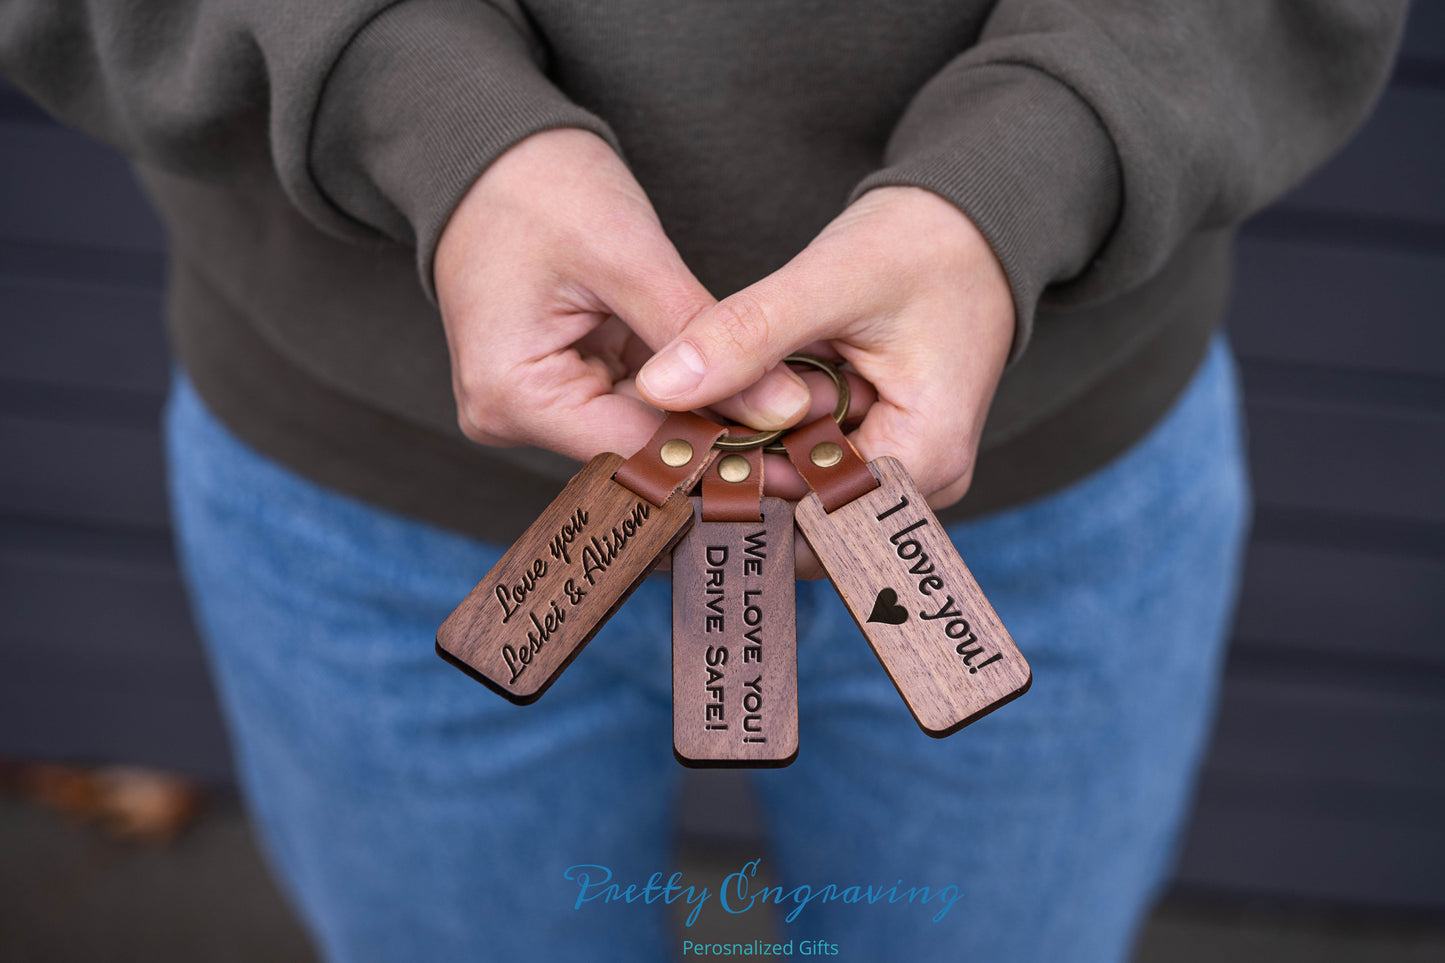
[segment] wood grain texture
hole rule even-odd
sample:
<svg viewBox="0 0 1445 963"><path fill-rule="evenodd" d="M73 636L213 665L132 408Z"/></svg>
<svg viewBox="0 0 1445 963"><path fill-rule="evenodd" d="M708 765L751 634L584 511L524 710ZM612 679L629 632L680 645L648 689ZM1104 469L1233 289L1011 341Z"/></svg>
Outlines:
<svg viewBox="0 0 1445 963"><path fill-rule="evenodd" d="M539 698L693 521L689 498L677 492L660 507L648 502L612 479L623 457L606 452L588 463L439 628L436 643L439 654L514 703L527 704Z"/></svg>
<svg viewBox="0 0 1445 963"><path fill-rule="evenodd" d="M798 751L798 709L792 505L779 498L762 498L762 521L701 522L701 498L693 498L696 523L679 542L673 554L673 728L675 757L685 765L697 767L780 767L793 762Z"/></svg>
<svg viewBox="0 0 1445 963"><path fill-rule="evenodd" d="M881 486L828 514L815 494L807 496L796 508L797 526L813 548L837 591L922 729L934 737L944 737L1026 692L1032 679L1029 667L914 483L897 459L879 458L868 464Z"/></svg>

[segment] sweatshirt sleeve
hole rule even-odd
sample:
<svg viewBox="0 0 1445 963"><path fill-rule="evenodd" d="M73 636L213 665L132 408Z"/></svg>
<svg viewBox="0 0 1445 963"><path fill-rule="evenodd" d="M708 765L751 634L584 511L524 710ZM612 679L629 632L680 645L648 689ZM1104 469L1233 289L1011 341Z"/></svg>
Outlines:
<svg viewBox="0 0 1445 963"><path fill-rule="evenodd" d="M1127 3L1120 0L1001 0L990 15L977 44L950 62L916 94L890 136L883 167L862 181L853 196L880 185L910 185L929 189L954 203L974 221L999 256L1012 288L1018 323L1012 358L1025 350L1038 303L1102 300L1137 285L1157 271L1191 232L1236 224L1284 192L1332 152L1363 119L1383 85L1404 19L1404 0L1236 0Z"/></svg>
<svg viewBox="0 0 1445 963"><path fill-rule="evenodd" d="M498 154L530 133L561 126L588 128L616 145L607 125L563 96L544 76L541 45L513 3L471 0L115 0L5 0L0 3L0 70L60 119L120 148L141 162L193 177L224 182L253 175L259 164L270 168L297 209L324 230L351 238L385 236L417 248L423 286L431 293L431 259L446 219L469 185Z"/></svg>

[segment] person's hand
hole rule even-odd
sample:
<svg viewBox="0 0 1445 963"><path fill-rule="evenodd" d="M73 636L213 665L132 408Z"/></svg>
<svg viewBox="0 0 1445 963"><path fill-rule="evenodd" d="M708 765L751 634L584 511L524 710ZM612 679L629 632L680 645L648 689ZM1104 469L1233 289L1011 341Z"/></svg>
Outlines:
<svg viewBox="0 0 1445 963"><path fill-rule="evenodd" d="M532 135L502 154L473 185L449 219L437 247L434 279L450 352L459 423L468 438L487 445L536 445L584 461L603 450L629 455L643 446L663 417L638 397L631 378L657 345L668 343L693 317L716 302L682 263L639 184L606 143L588 131L559 128ZM779 428L801 419L809 402L807 390L796 374L766 364L732 390L710 399L720 413L756 428Z"/></svg>
<svg viewBox="0 0 1445 963"><path fill-rule="evenodd" d="M967 491L984 419L1013 341L1014 311L1010 288L995 254L969 219L941 197L914 187L887 187L869 191L834 220L808 247L777 272L696 315L674 340L643 366L635 381L643 397L659 407L680 410L705 406L748 385L794 349L824 341L875 387L878 396L852 438L863 457L897 456L936 508L954 503ZM775 458L767 475L770 491L794 499L807 492L800 479ZM800 553L800 573L814 568L806 553Z"/></svg>

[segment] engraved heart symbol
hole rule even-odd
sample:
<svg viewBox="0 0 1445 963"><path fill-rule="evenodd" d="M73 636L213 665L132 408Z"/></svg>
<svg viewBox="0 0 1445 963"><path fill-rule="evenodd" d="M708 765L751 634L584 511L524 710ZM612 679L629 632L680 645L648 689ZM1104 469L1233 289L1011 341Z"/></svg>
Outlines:
<svg viewBox="0 0 1445 963"><path fill-rule="evenodd" d="M893 588L885 588L878 593L873 609L867 621L871 623L881 623L895 625L903 624L908 618L908 611L897 603L897 594Z"/></svg>

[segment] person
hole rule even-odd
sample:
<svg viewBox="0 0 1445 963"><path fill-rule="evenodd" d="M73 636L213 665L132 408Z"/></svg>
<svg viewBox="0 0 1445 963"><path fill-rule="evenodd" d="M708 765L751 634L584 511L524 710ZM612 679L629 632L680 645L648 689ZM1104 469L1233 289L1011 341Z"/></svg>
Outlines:
<svg viewBox="0 0 1445 963"><path fill-rule="evenodd" d="M434 628L589 455L636 450L668 410L713 409L757 429L796 424L819 400L779 359L807 344L835 352L873 391L854 439L864 456L898 456L931 500L1035 671L1029 695L943 742L923 738L825 583L799 585L801 752L792 768L759 774L773 870L783 885L957 886L961 901L939 921L903 906L813 902L788 925L796 938L828 939L853 959L1119 960L1165 871L1206 733L1248 512L1234 378L1220 337L1233 227L1300 179L1358 126L1383 83L1403 18L1403 2L1112 3L1107 0L737 4L535 0L185 0L78 5L12 0L0 7L0 67L61 118L128 151L170 234L169 322L180 367L166 419L178 546L227 715L246 797L278 874L328 959L662 959L677 951L659 903L577 904L567 866L605 863L624 881L666 869L678 768L668 755L667 583L649 580L537 706L508 706L433 656ZM771 490L799 495L797 480L770 464Z"/></svg>

